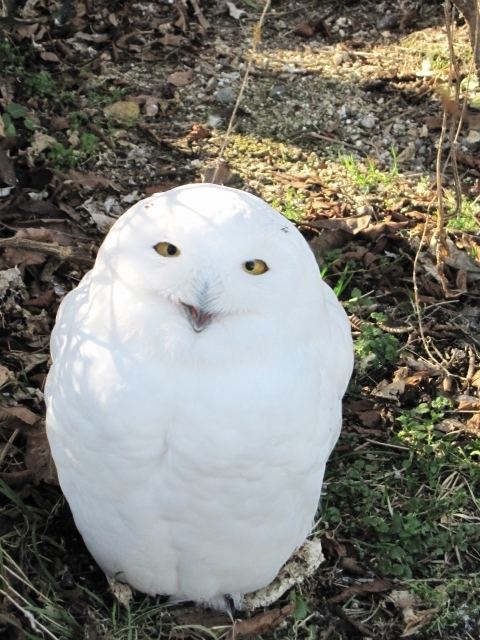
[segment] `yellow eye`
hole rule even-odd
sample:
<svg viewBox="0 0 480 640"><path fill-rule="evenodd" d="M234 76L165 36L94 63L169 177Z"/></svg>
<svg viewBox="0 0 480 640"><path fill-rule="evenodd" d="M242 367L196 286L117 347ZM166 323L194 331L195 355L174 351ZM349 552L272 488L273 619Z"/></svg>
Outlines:
<svg viewBox="0 0 480 640"><path fill-rule="evenodd" d="M255 260L249 260L242 264L242 268L248 273L254 275L260 275L268 271L268 267L266 263L262 260L257 259Z"/></svg>
<svg viewBox="0 0 480 640"><path fill-rule="evenodd" d="M167 242L161 242L154 246L154 248L158 253L164 257L176 257L180 255L180 250L174 245Z"/></svg>

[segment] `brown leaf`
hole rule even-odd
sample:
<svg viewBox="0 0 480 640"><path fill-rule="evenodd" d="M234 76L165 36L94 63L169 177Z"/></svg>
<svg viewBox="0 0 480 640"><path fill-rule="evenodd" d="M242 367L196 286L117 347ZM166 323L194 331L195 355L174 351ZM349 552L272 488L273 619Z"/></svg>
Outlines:
<svg viewBox="0 0 480 640"><path fill-rule="evenodd" d="M59 485L58 477L51 453L46 433L43 429L42 431L28 435L25 457L25 464L28 470L34 474L33 481L36 485L42 480L48 484Z"/></svg>
<svg viewBox="0 0 480 640"><path fill-rule="evenodd" d="M193 124L191 130L187 136L187 140L196 141L202 139L206 139L211 137L211 134L209 130L201 124Z"/></svg>
<svg viewBox="0 0 480 640"><path fill-rule="evenodd" d="M322 547L331 557L335 556L340 559L345 558L347 554L346 547L334 538L326 535L321 538Z"/></svg>
<svg viewBox="0 0 480 640"><path fill-rule="evenodd" d="M55 300L55 294L53 289L49 289L42 294L36 297L26 301L22 304L27 307L44 308L48 308L52 305Z"/></svg>
<svg viewBox="0 0 480 640"><path fill-rule="evenodd" d="M381 424L381 415L379 411L375 410L370 410L372 411L367 411L359 412L358 415L362 423L365 426L369 428L375 428Z"/></svg>
<svg viewBox="0 0 480 640"><path fill-rule="evenodd" d="M61 61L55 53L51 52L45 52L45 51L40 53L40 57L45 61L49 62L60 63Z"/></svg>
<svg viewBox="0 0 480 640"><path fill-rule="evenodd" d="M343 557L340 562L340 566L350 572L359 575L364 575L365 571L356 561L355 559L348 557Z"/></svg>
<svg viewBox="0 0 480 640"><path fill-rule="evenodd" d="M0 181L2 181L9 186L16 186L16 176L14 166L12 162L4 150L0 146Z"/></svg>
<svg viewBox="0 0 480 640"><path fill-rule="evenodd" d="M50 122L50 127L52 131L60 131L65 130L69 128L69 123L67 118L65 117L57 116L53 116Z"/></svg>
<svg viewBox="0 0 480 640"><path fill-rule="evenodd" d="M256 638L262 634L279 626L284 621L286 617L292 614L295 609L295 603L291 602L280 609L274 609L259 614L249 619L246 619L236 623L226 636L226 640L233 640L241 635L245 638Z"/></svg>
<svg viewBox="0 0 480 640"><path fill-rule="evenodd" d="M39 27L38 23L27 25L22 25L15 28L14 33L15 40L18 42L26 38L30 39L35 33Z"/></svg>
<svg viewBox="0 0 480 640"><path fill-rule="evenodd" d="M294 32L297 35L308 38L315 34L315 28L308 23L310 22L304 20L295 27Z"/></svg>
<svg viewBox="0 0 480 640"><path fill-rule="evenodd" d="M347 588L339 594L328 599L327 602L333 604L347 601L350 597L370 593L378 593L391 590L394 586L394 583L388 580L382 579L377 579L370 583L364 583L352 586Z"/></svg>
<svg viewBox="0 0 480 640"><path fill-rule="evenodd" d="M467 292L467 273L466 269L461 268L463 269L458 270L456 278L456 285L457 289L463 293Z"/></svg>
<svg viewBox="0 0 480 640"><path fill-rule="evenodd" d="M206 168L202 176L204 183L212 183L220 185L225 185L230 177L230 170L228 164L224 162L221 162L217 170L217 166Z"/></svg>
<svg viewBox="0 0 480 640"><path fill-rule="evenodd" d="M179 71L175 72L168 76L167 81L177 87L182 87L188 85L192 81L193 77L193 69L189 69L185 71Z"/></svg>
<svg viewBox="0 0 480 640"><path fill-rule="evenodd" d="M23 429L30 430L38 426L39 421L41 420L39 416L35 414L27 408L22 406L18 406L14 407L5 407L0 409L0 426L12 429Z"/></svg>
<svg viewBox="0 0 480 640"><path fill-rule="evenodd" d="M186 28L188 24L188 12L186 6L179 0L175 0L173 7L177 12L178 16L174 24L175 26L185 32Z"/></svg>
<svg viewBox="0 0 480 640"><path fill-rule="evenodd" d="M319 219L309 223L310 226L317 228L332 230L333 231L342 230L354 235L368 228L371 221L371 215L363 215L361 216L354 216L347 218L339 218Z"/></svg>
<svg viewBox="0 0 480 640"><path fill-rule="evenodd" d="M166 46L179 47L184 39L183 36L179 35L175 35L167 33L162 37L158 39L159 40L157 41Z"/></svg>

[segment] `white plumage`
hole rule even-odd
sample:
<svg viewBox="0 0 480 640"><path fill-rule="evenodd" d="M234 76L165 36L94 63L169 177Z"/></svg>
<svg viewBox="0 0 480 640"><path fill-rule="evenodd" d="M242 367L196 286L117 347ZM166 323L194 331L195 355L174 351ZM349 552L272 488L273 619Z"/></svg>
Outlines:
<svg viewBox="0 0 480 640"><path fill-rule="evenodd" d="M222 608L228 593L240 607L242 595L266 586L309 534L317 508L326 463L341 429L341 400L351 373L353 358L348 319L330 288L321 279L316 261L303 237L288 220L255 196L234 189L204 184L181 187L139 202L115 223L100 250L94 267L61 304L51 343L53 362L46 388L48 435L61 484L85 543L104 572L147 594L165 594Z"/></svg>

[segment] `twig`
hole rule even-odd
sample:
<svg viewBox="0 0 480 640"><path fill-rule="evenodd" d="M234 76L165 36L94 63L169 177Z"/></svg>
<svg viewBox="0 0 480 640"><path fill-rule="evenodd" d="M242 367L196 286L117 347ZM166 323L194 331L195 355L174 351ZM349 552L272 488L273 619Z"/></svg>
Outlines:
<svg viewBox="0 0 480 640"><path fill-rule="evenodd" d="M190 0L190 2L194 10L194 12L197 18L199 23L204 30L206 31L210 29L211 27L209 23L206 19L199 6L197 0Z"/></svg>
<svg viewBox="0 0 480 640"><path fill-rule="evenodd" d="M106 136L96 124L90 121L87 125L87 128L100 138L109 148L114 149L114 145L110 139Z"/></svg>
<svg viewBox="0 0 480 640"><path fill-rule="evenodd" d="M42 253L55 258L61 261L73 262L85 266L92 267L95 261L84 254L79 253L70 247L66 247L51 243L46 243L23 238L12 237L10 238L0 239L0 248L11 248L22 249Z"/></svg>
<svg viewBox="0 0 480 640"><path fill-rule="evenodd" d="M245 73L236 102L234 106L223 142L218 156L212 181L214 184L222 161L224 152L228 143L229 137L232 130L236 114L244 93L252 65L256 50L261 38L261 29L268 9L270 5L271 0L266 0L262 13L258 22L254 28L254 32L252 48Z"/></svg>
<svg viewBox="0 0 480 640"><path fill-rule="evenodd" d="M7 442L6 443L0 455L0 464L3 462L10 447L17 436L20 432L20 429L16 428L14 431Z"/></svg>

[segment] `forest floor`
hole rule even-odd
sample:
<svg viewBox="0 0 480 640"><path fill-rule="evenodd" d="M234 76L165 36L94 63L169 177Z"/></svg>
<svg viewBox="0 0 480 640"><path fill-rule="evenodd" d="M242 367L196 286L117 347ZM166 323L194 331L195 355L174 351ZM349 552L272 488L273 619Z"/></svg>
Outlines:
<svg viewBox="0 0 480 640"><path fill-rule="evenodd" d="M265 611L239 615L233 630L230 618L188 605L168 605L137 594L127 604L110 592L104 576L85 549L57 483L44 432L43 386L49 363L49 336L60 301L90 268L103 237L118 216L144 196L190 182L210 181L251 51L253 30L263 7L262 0L152 2L4 0L0 4L0 228L0 552L0 635L7 640L38 638L128 639L261 637L282 639L419 638L479 639L480 608L480 304L480 180L480 94L466 28L461 19L453 19L458 100L447 86L451 67L444 12L440 2L276 1L268 10L249 79L216 181L260 195L298 225L316 254L322 274L340 298L350 316L355 339L356 369L345 400L343 432L328 466L321 506L312 536L322 539L326 560L315 574ZM437 155L446 166L440 179L447 234L437 248ZM461 111L464 125L450 133ZM446 134L440 146L444 111Z"/></svg>

